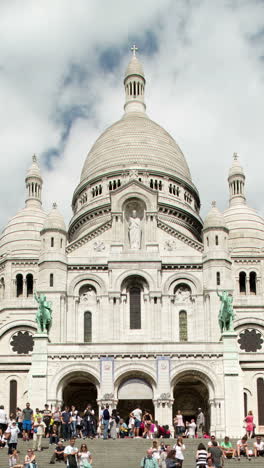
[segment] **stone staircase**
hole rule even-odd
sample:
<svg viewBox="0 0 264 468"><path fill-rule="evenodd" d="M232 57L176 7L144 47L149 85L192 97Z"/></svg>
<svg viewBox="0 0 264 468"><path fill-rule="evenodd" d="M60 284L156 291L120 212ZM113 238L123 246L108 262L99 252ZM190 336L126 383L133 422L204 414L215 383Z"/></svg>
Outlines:
<svg viewBox="0 0 264 468"><path fill-rule="evenodd" d="M152 444L151 440L142 439L102 440L103 439L87 440L83 441L79 439L75 442L78 448L82 442L86 443L93 456L93 468L139 468L141 459L145 455L146 451ZM198 444L202 439L196 440L187 439L185 442L186 448L185 453L184 468L195 468L195 455ZM49 462L55 446L48 446L48 438L43 441L43 448L42 452L36 452L36 457L39 468L51 468ZM264 458L260 457L249 462L246 458L242 456L241 461L233 460L225 460L225 467L230 468L244 467L250 463L251 468L263 468L264 464ZM27 449L32 447L32 441L24 442L20 440L18 446L20 453L20 462L23 462ZM0 450L0 468L8 468L8 460L7 451L5 448ZM174 439L163 439L164 443L173 445L175 443ZM64 467L64 463L55 462L57 467ZM249 447L252 448L254 440L249 442ZM234 448L237 442L232 440ZM207 441L204 439L205 446Z"/></svg>

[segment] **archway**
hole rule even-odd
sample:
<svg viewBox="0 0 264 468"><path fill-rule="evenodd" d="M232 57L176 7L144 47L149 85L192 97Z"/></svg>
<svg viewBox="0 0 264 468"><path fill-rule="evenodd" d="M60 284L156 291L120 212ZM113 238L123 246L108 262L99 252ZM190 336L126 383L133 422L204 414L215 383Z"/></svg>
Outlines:
<svg viewBox="0 0 264 468"><path fill-rule="evenodd" d="M185 422L197 417L198 408L201 408L205 416L205 430L209 432L210 426L210 415L209 394L209 390L205 379L200 374L193 371L184 373L176 379L173 391L174 402L173 407L173 415L174 417L179 409L184 417Z"/></svg>
<svg viewBox="0 0 264 468"><path fill-rule="evenodd" d="M154 419L153 391L152 387L149 382L145 379L138 376L134 376L125 380L119 385L117 394L118 402L117 409L120 415L124 420L128 420L129 415L132 411L138 407L144 412L145 409L150 412Z"/></svg>
<svg viewBox="0 0 264 468"><path fill-rule="evenodd" d="M81 415L89 402L92 406L97 416L98 411L97 402L97 391L95 379L89 374L85 372L80 371L69 374L62 382L62 394L63 406L69 406L74 405Z"/></svg>

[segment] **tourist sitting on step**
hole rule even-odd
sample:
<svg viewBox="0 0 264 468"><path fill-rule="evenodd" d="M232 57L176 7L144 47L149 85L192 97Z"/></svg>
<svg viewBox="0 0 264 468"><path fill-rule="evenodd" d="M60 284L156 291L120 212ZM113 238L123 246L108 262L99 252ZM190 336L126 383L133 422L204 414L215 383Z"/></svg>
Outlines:
<svg viewBox="0 0 264 468"><path fill-rule="evenodd" d="M264 440L263 442L260 436L258 436L257 435L256 440L254 443L254 456L256 457L260 456L264 456Z"/></svg>
<svg viewBox="0 0 264 468"><path fill-rule="evenodd" d="M215 441L218 447L218 445L219 445L217 441L216 442L216 438L215 435L211 435L210 440L208 442L208 448L213 446L214 444Z"/></svg>
<svg viewBox="0 0 264 468"><path fill-rule="evenodd" d="M228 436L225 436L224 440L225 441L221 442L220 446L222 450L224 458L235 458L235 450L232 446L232 444Z"/></svg>
<svg viewBox="0 0 264 468"><path fill-rule="evenodd" d="M58 428L56 424L53 424L50 429L50 445L54 444L58 444L59 439Z"/></svg>
<svg viewBox="0 0 264 468"><path fill-rule="evenodd" d="M19 463L19 457L18 453L16 449L13 449L11 454L9 456L9 468L23 468L24 465Z"/></svg>
<svg viewBox="0 0 264 468"><path fill-rule="evenodd" d="M238 460L240 460L240 456L243 455L247 457L249 461L250 460L251 460L248 449L247 436L245 436L241 439L237 441L237 456Z"/></svg>
<svg viewBox="0 0 264 468"><path fill-rule="evenodd" d="M82 444L78 453L79 468L91 468L92 461L92 457L91 453L88 449L87 445L86 444Z"/></svg>
<svg viewBox="0 0 264 468"><path fill-rule="evenodd" d="M8 440L2 430L1 428L0 431L0 449L5 447L8 441Z"/></svg>
<svg viewBox="0 0 264 468"><path fill-rule="evenodd" d="M158 468L158 463L157 459L154 458L152 453L152 449L148 449L145 457L143 457L140 464L140 468ZM171 468L173 468L172 466Z"/></svg>
<svg viewBox="0 0 264 468"><path fill-rule="evenodd" d="M156 440L154 440L152 444L152 447L149 448L151 448L153 457L157 459L158 462L160 458L160 453L161 451L159 446L158 445L158 441Z"/></svg>
<svg viewBox="0 0 264 468"><path fill-rule="evenodd" d="M55 464L55 461L64 461L64 451L65 447L62 442L63 441L59 441L55 449L50 461L50 464Z"/></svg>
<svg viewBox="0 0 264 468"><path fill-rule="evenodd" d="M119 424L119 435L121 439L122 439L128 436L128 430L129 430L127 425L121 417Z"/></svg>
<svg viewBox="0 0 264 468"><path fill-rule="evenodd" d="M179 468L179 466L177 462L176 455L176 451L173 449L168 452L165 462L166 464L166 468Z"/></svg>
<svg viewBox="0 0 264 468"><path fill-rule="evenodd" d="M36 457L34 451L32 449L28 449L27 452L26 456L25 454L24 464L24 468L31 468L34 464L35 466L35 468L37 467L36 462Z"/></svg>

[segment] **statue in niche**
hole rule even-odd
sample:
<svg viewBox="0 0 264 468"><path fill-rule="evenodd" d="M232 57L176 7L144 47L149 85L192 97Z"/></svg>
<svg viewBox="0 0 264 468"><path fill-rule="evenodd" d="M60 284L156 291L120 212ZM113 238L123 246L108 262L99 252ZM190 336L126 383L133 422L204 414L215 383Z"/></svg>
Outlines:
<svg viewBox="0 0 264 468"><path fill-rule="evenodd" d="M189 287L188 286L184 286L182 285L176 290L175 295L175 299L177 302L186 303L190 302L191 300L191 291Z"/></svg>
<svg viewBox="0 0 264 468"><path fill-rule="evenodd" d="M128 230L130 246L131 249L140 249L141 245L141 234L142 236L141 222L140 218L137 216L137 212L134 208L134 210L132 210L132 214L129 218L128 223Z"/></svg>

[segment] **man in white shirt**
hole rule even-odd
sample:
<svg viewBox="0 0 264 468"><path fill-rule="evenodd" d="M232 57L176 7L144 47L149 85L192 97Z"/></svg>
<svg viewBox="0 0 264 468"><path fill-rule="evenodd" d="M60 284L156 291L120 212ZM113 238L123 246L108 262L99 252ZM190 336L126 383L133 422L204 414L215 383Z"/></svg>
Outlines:
<svg viewBox="0 0 264 468"><path fill-rule="evenodd" d="M130 416L134 418L134 433L135 437L139 437L139 433L141 422L142 416L142 412L140 408L137 408L131 412Z"/></svg>
<svg viewBox="0 0 264 468"><path fill-rule="evenodd" d="M76 463L76 467L77 465L77 457L78 449L79 448L75 447L75 439L74 438L70 439L70 444L64 448L64 457L68 466L70 466L70 459L73 455L74 456Z"/></svg>
<svg viewBox="0 0 264 468"><path fill-rule="evenodd" d="M196 424L194 419L191 419L191 423L189 423L188 430L190 439L191 438L195 438Z"/></svg>
<svg viewBox="0 0 264 468"><path fill-rule="evenodd" d="M38 420L34 422L33 427L33 450L36 450L41 451L41 443L43 435L45 435L45 431L46 425L39 416L37 419Z"/></svg>
<svg viewBox="0 0 264 468"><path fill-rule="evenodd" d="M263 442L260 436L257 436L256 438L256 442L254 444L254 455L255 457L260 456L264 456L264 440Z"/></svg>

